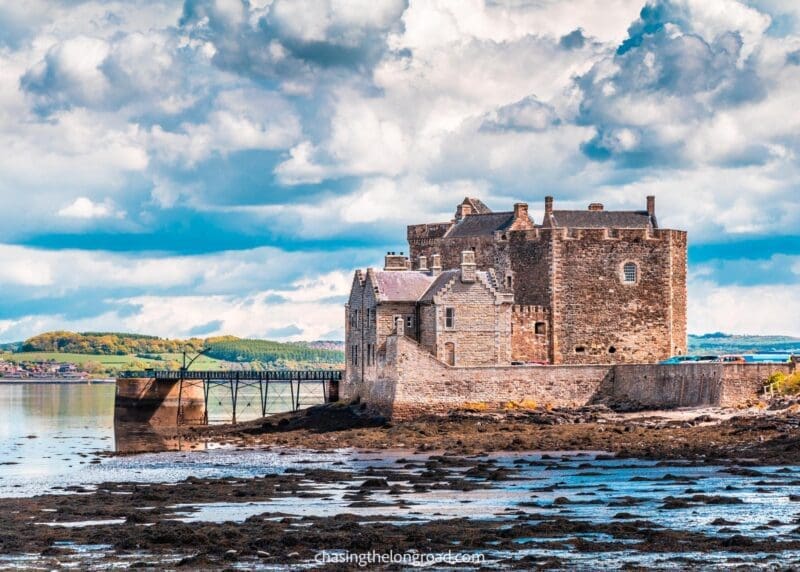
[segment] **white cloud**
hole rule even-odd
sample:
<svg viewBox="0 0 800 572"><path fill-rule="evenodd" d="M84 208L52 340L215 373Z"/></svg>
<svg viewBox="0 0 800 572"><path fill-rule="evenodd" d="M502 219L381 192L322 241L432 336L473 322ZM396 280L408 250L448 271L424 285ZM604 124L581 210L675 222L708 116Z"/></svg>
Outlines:
<svg viewBox="0 0 800 572"><path fill-rule="evenodd" d="M226 154L238 151L259 149L267 150L288 148L296 142L301 133L300 121L290 103L277 94L253 89L238 89L221 93L216 99L214 107L203 123L184 123L178 130L169 131L156 124L150 132L149 142L155 155L167 163L180 162L191 167L216 152Z"/></svg>
<svg viewBox="0 0 800 572"><path fill-rule="evenodd" d="M689 332L694 333L704 333L720 331L733 334L770 335L782 334L800 337L800 323L788 317L800 315L800 298L797 284L749 286L721 286L707 280L696 280L690 284L689 295Z"/></svg>
<svg viewBox="0 0 800 572"><path fill-rule="evenodd" d="M59 210L57 215L64 217L84 219L103 218L124 218L125 214L124 211L117 210L113 202L107 199L100 203L94 202L90 199L86 197L78 197L73 202Z"/></svg>

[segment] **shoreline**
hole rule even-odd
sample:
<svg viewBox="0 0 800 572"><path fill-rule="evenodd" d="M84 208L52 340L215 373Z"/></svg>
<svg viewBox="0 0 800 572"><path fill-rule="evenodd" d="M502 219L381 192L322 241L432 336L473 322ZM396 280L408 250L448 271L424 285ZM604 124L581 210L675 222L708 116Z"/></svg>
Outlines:
<svg viewBox="0 0 800 572"><path fill-rule="evenodd" d="M789 401L769 409L752 408L744 410L716 409L671 410L617 413L602 407L589 407L572 410L504 410L479 412L457 411L445 416L430 416L404 422L390 422L379 416L372 416L359 407L334 404L316 406L297 412L278 414L244 423L173 428L163 433L191 442L213 442L240 447L271 447L325 450L346 448L373 450L403 449L418 452L442 451L451 455L470 455L496 452L545 451L605 451L618 456L665 460L683 459L688 460L712 459L722 461L740 460L756 464L800 463L800 403Z"/></svg>
<svg viewBox="0 0 800 572"><path fill-rule="evenodd" d="M29 384L34 385L38 384L42 385L49 384L74 385L83 384L115 384L117 379L111 378L83 379L77 380L57 378L0 378L0 385L6 384L9 385L20 385Z"/></svg>

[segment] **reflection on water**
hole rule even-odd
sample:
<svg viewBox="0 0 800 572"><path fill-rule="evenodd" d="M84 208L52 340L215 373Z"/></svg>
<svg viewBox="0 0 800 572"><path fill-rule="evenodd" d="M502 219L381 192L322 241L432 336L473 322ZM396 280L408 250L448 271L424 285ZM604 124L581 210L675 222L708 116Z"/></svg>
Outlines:
<svg viewBox="0 0 800 572"><path fill-rule="evenodd" d="M143 424L114 424L115 384L74 384L42 383L14 384L0 382L0 496L15 496L35 493L64 482L79 484L87 469L109 461L104 456L116 450L123 453L152 451L196 449L198 445L181 442L172 432L160 433ZM226 388L214 387L209 396L209 420L213 423L229 422L232 414L230 393ZM242 421L259 417L261 413L261 397L258 387L244 387L239 390L237 406L237 420ZM274 384L266 397L268 414L291 410L292 399L287 384ZM301 407L324 401L322 388L308 383L302 387Z"/></svg>
<svg viewBox="0 0 800 572"><path fill-rule="evenodd" d="M27 488L30 483L48 482L59 475L77 470L81 466L99 462L96 453L113 450L113 412L115 388L113 384L0 384L0 494L6 496L13 495L13 489Z"/></svg>

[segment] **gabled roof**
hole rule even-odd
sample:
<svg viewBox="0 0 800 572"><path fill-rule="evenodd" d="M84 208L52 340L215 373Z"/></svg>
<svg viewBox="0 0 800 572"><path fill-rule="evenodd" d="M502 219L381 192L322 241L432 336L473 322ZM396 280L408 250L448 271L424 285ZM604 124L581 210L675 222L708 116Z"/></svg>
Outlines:
<svg viewBox="0 0 800 572"><path fill-rule="evenodd" d="M492 213L491 209L480 200L481 199L470 197L465 198L465 202L467 202L471 205L473 210L473 214L487 214Z"/></svg>
<svg viewBox="0 0 800 572"><path fill-rule="evenodd" d="M546 219L544 226L579 228L638 228L657 227L654 218L649 215L647 211L609 211L569 210L554 210L549 225Z"/></svg>
<svg viewBox="0 0 800 572"><path fill-rule="evenodd" d="M510 212L503 212L483 214L473 214L466 216L450 228L444 238L455 238L490 235L496 231L507 229L513 222L514 218L514 211Z"/></svg>
<svg viewBox="0 0 800 572"><path fill-rule="evenodd" d="M426 273L418 271L371 271L370 275L373 279L373 284L376 289L376 299L381 302L415 302L423 295L434 280L434 277Z"/></svg>
<svg viewBox="0 0 800 572"><path fill-rule="evenodd" d="M460 274L460 270L447 270L440 273L432 282L424 293L419 299L420 302L431 302L436 294L452 279Z"/></svg>

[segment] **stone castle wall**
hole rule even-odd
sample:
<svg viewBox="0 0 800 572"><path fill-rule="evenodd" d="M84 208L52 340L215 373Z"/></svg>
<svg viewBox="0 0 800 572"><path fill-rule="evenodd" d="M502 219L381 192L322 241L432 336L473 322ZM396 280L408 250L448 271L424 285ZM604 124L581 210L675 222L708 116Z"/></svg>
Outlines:
<svg viewBox="0 0 800 572"><path fill-rule="evenodd" d="M759 398L764 380L775 371L792 372L795 364L719 364L715 363L670 365L643 364L627 365L496 366L486 367L448 367L413 341L401 336L389 336L380 358L378 378L372 383L368 383L359 397L373 410L393 418L402 419L432 413L445 413L469 403L479 403L500 407L511 401L531 400L543 406L572 407L601 402L620 403L648 408L716 406L733 407L750 404Z"/></svg>
<svg viewBox="0 0 800 572"><path fill-rule="evenodd" d="M514 305L511 317L511 329L512 361L519 362L543 362L547 363L551 361L550 351L549 334L551 326L549 309L541 306L530 306Z"/></svg>
<svg viewBox="0 0 800 572"><path fill-rule="evenodd" d="M464 282L457 276L445 289L436 296L434 305L424 304L421 309L422 331L427 333L420 340L422 346L442 361L446 362L446 344L453 344L456 365L467 366L509 364L511 360L511 303L495 304L495 293L479 279L473 282ZM455 312L454 328L446 328L444 311L446 307L452 307Z"/></svg>
<svg viewBox="0 0 800 572"><path fill-rule="evenodd" d="M439 253L444 269L458 267L462 250L474 250L479 269L495 268L499 281L513 291L515 304L544 307L550 311L547 360L555 364L632 363L652 362L685 353L687 344L686 320L687 234L682 231L640 228L630 229L589 228L585 229L543 228L505 231L483 236L459 238L443 238L438 225L416 225L409 228L408 236L412 261ZM637 264L637 283L627 284L622 281L622 268L627 261ZM521 337L517 336L518 347L524 347Z"/></svg>
<svg viewBox="0 0 800 572"><path fill-rule="evenodd" d="M674 340L675 323L685 324L685 314L673 308L674 275L671 244L675 234L684 235L678 231L639 229L576 229L568 231L562 228L554 243L555 252L553 298L555 363L574 364L617 363L652 363L686 351L686 338ZM623 268L626 263L636 264L636 283L626 283L623 279Z"/></svg>

